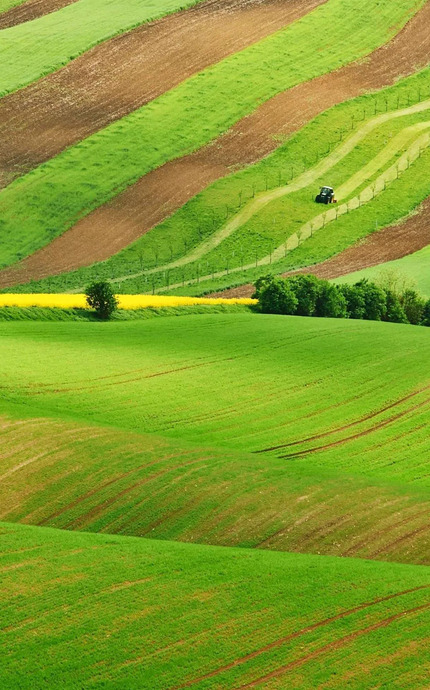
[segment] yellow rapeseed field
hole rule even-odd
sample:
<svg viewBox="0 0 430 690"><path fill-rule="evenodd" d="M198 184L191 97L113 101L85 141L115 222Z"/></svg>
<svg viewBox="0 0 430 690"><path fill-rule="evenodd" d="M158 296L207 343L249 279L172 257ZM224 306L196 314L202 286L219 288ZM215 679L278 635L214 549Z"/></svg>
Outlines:
<svg viewBox="0 0 430 690"><path fill-rule="evenodd" d="M203 305L218 305L222 304L231 305L239 304L246 305L256 304L257 300L245 298L230 299L220 298L206 298L147 295L117 295L120 309L138 309L154 307L169 307ZM61 308L88 308L84 294L0 294L0 307L38 307Z"/></svg>

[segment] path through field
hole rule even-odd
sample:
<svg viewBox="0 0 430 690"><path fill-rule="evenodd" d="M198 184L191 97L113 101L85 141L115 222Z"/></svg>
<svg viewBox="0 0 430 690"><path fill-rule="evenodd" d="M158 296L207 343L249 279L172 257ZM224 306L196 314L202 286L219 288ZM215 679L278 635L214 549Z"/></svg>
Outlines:
<svg viewBox="0 0 430 690"><path fill-rule="evenodd" d="M0 272L0 285L4 287L34 279L39 279L105 260L135 240L170 215L206 186L229 173L232 166L245 166L265 156L277 147L276 134L290 135L324 110L368 90L381 88L394 82L399 76L413 73L417 69L428 64L430 49L430 3L426 5L390 43L374 52L369 58L300 85L268 101L254 113L237 124L225 135L193 154L170 162L147 175L111 202L90 214L52 243L13 268Z"/></svg>

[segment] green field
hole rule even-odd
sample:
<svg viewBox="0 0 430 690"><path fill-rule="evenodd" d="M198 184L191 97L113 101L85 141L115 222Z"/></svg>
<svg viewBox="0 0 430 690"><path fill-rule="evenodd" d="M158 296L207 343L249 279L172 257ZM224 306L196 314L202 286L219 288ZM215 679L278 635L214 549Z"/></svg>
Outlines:
<svg viewBox="0 0 430 690"><path fill-rule="evenodd" d="M205 689L258 687L271 688L424 688L430 671L429 638L430 579L427 568L324 557L252 552L110 536L78 534L1 523L0 529L2 582L0 616L2 631L2 687L36 688L56 686L61 676L61 688L97 687L169 690L190 687Z"/></svg>
<svg viewBox="0 0 430 690"><path fill-rule="evenodd" d="M380 294L384 321L265 314L261 303L135 308L180 300L126 299L130 293L205 294L324 261L374 232L408 218L430 194L430 69L429 65L379 91L365 92L322 113L290 136L273 135L275 151L245 168L237 166L131 245L102 263L10 288L7 292L83 293L94 280L109 280L122 306L106 321L85 306L84 295L43 295L36 302L82 308L0 307L0 690L428 690L430 674L430 328L387 321L407 320L396 292L411 286L430 299L430 246L396 261L339 278L340 284L370 277L386 289L358 288L347 297L320 280L314 309L305 310L300 279L285 284L284 301L301 313L341 313L372 317ZM248 47L211 66L0 189L0 272L41 249L38 276L54 271L48 244L152 171L209 144L276 95L302 84L313 108L326 75L383 47L421 10L397 44L395 71L400 75L410 72L409 38L418 62L429 40L430 0L328 0L283 29L252 44L255 6L279 23L277 0L77 0L62 9L0 31L0 99L56 70L102 41L163 16L200 3L207 23L213 13L224 13L226 47L243 17L250 35ZM392 71L392 47L369 63L383 80ZM87 81L60 95L70 105L70 126ZM337 204L328 206L314 204L320 185L334 186ZM426 324L423 301L408 299L408 320ZM189 182L187 167L183 178L173 181L167 209ZM191 14L189 27L203 59L206 47ZM348 69L328 83L349 94ZM37 299L33 294L3 300L3 304L32 305ZM121 217L110 214L108 220L125 246ZM92 62L88 88L98 88L99 63ZM179 48L170 42L164 69L169 70ZM180 48L185 67L195 63L195 51ZM0 14L23 1L0 0ZM116 64L120 66L124 42L118 39ZM215 33L215 52L225 39Z"/></svg>
<svg viewBox="0 0 430 690"><path fill-rule="evenodd" d="M383 280L387 273L392 274L412 285L426 298L430 298L430 245L421 250L397 260L378 265L361 271L355 272L336 280L336 282L355 282L365 277L375 281Z"/></svg>
<svg viewBox="0 0 430 690"><path fill-rule="evenodd" d="M271 263L279 271L317 263L342 250L362 237L405 216L430 193L429 178L430 154L428 150L430 125L429 70L424 70L390 88L352 100L320 115L264 160L217 182L195 197L176 213L132 245L105 262L67 274L32 283L32 290L40 291L80 289L93 279L102 277L114 281L119 291L138 292L170 288L176 294L188 281L191 285L184 291L203 292L252 280L268 271ZM314 204L315 189L328 181L334 186L340 203L327 214ZM21 286L18 290L27 291L29 286ZM392 166L399 166L399 173Z"/></svg>
<svg viewBox="0 0 430 690"><path fill-rule="evenodd" d="M429 379L430 329L372 322L322 320L237 313L171 317L121 323L4 323L0 325L0 353L3 363L1 444L7 451L0 480L0 519L59 527L230 545L376 558L429 564L428 527ZM25 461L31 446L34 460ZM394 342L387 353L387 338Z"/></svg>
<svg viewBox="0 0 430 690"><path fill-rule="evenodd" d="M67 150L47 163L15 181L0 193L1 228L6 241L1 245L0 260L2 266L13 263L45 245L91 211L106 202L148 172L167 161L195 150L212 140L262 103L280 92L367 54L393 36L412 14L422 6L422 0L399 0L381 6L378 0L363 0L362 12L357 12L348 0L329 0L328 2L285 29L205 70L149 104ZM368 15L377 10L378 19L369 28ZM196 122L204 122L204 127L196 127Z"/></svg>
<svg viewBox="0 0 430 690"><path fill-rule="evenodd" d="M2 67L0 79L0 94L5 94L18 89L63 66L76 57L102 41L129 30L139 25L180 9L197 4L200 0L129 0L125 3L121 0L79 0L70 5L32 21L2 30L0 37L0 51L2 58ZM5 7L0 6L0 10L5 10L18 2L7 2Z"/></svg>

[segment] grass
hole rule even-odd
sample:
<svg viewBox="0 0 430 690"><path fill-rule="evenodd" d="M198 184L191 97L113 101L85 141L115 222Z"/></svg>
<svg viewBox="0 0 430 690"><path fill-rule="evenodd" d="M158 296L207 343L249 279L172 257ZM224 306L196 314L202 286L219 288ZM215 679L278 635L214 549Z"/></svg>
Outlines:
<svg viewBox="0 0 430 690"><path fill-rule="evenodd" d="M2 682L6 687L37 688L55 685L60 677L62 688L86 687L168 689L190 687L205 689L251 687L280 688L350 687L363 689L376 687L423 688L428 678L429 658L426 642L430 633L428 568L296 554L263 553L111 536L81 534L2 523L0 527L2 544L1 565Z"/></svg>
<svg viewBox="0 0 430 690"><path fill-rule="evenodd" d="M226 313L131 321L127 323L20 322L0 323L0 355L2 359L1 444L5 452L0 480L0 518L67 528L223 544L381 558L429 564L428 537L429 378L430 329L383 323Z"/></svg>
<svg viewBox="0 0 430 690"><path fill-rule="evenodd" d="M403 258L382 264L349 274L338 279L336 282L345 283L355 282L365 277L377 281L384 277L387 272L393 272L401 278L406 279L408 283L412 284L425 298L430 299L430 245L420 250Z"/></svg>
<svg viewBox="0 0 430 690"><path fill-rule="evenodd" d="M252 307L240 304L218 304L214 306L197 304L192 306L162 307L147 307L140 309L119 309L112 315L111 320L120 321L138 319L143 320L157 316L179 316L201 314L240 313L249 311ZM99 321L93 312L87 309L75 308L41 307L15 307L0 307L0 321Z"/></svg>
<svg viewBox="0 0 430 690"><path fill-rule="evenodd" d="M13 263L45 245L91 211L108 201L149 171L172 159L197 149L213 139L272 96L301 82L327 72L368 53L389 39L423 3L416 0L398 0L381 6L378 0L363 0L360 13L350 0L331 0L285 29L204 71L154 101L69 149L47 163L15 181L0 193L1 231L8 240L1 245L0 261L3 266ZM379 18L369 26L368 17L373 13ZM204 122L204 127L196 127L196 122Z"/></svg>
<svg viewBox="0 0 430 690"><path fill-rule="evenodd" d="M0 13L6 12L8 10L19 5L23 4L26 0L0 0Z"/></svg>
<svg viewBox="0 0 430 690"><path fill-rule="evenodd" d="M70 5L30 22L25 23L3 30L0 36L0 53L2 57L2 68L0 80L0 94L4 95L23 87L47 74L59 69L84 52L101 42L166 14L197 4L200 0L127 0L127 4L120 0L79 0Z"/></svg>
<svg viewBox="0 0 430 690"><path fill-rule="evenodd" d="M307 458L306 464L242 453L144 434L78 422L24 416L18 406L0 417L0 438L4 456L0 476L0 520L90 532L109 533L189 542L341 556L354 556L409 563L430 564L428 517L430 506L426 476L414 485L397 479L395 470L386 473L383 479L353 474L348 469L330 470L313 466L312 457Z"/></svg>
<svg viewBox="0 0 430 690"><path fill-rule="evenodd" d="M369 438L355 439L312 455L312 463L335 467L345 463L345 447L349 448L347 466L353 468L353 449L375 439L374 456L365 464L359 459L356 472L384 477L387 465L380 441L384 439L402 452L404 442L396 437L397 426L411 424L410 434L416 435L417 456L395 469L407 480L421 481L419 438L426 445L418 421L427 414L425 387L428 383L425 364L430 350L430 331L425 328L357 321L306 319L242 313L157 319L142 322L93 324L65 323L8 323L1 326L2 370L2 405L20 404L38 414L58 414L132 430L247 452L258 451L274 446L297 443L290 451L308 450L319 443L300 440L330 431L330 441L350 438L350 432L337 429L353 422L353 432L368 429ZM390 403L405 413L396 424L379 427L379 423L391 418ZM385 350L387 336L396 341L389 353ZM266 454L270 457L286 454L288 448ZM412 392L422 390L415 398L399 402ZM201 390L211 393L202 401ZM307 463L306 456L296 462ZM398 373L393 382L392 370ZM376 417L366 418L376 411Z"/></svg>
<svg viewBox="0 0 430 690"><path fill-rule="evenodd" d="M428 71L428 69L385 90L337 106L319 116L264 160L217 182L189 202L175 214L132 245L103 263L31 284L32 291L78 289L93 279L101 277L115 281L117 289L136 292L164 289L170 284L174 292L200 294L255 279L269 270L268 257L279 246L281 255L272 258L277 270L288 270L320 261L343 249L367 234L406 215L430 193L429 180L430 153L426 152L382 192L360 208L353 208L358 195L363 196L365 187L376 182L378 175L383 175L420 134L419 130L387 156L387 160L364 181L356 183L346 195L351 211L326 225L297 246L297 231L307 226L322 210L314 204L315 190L328 179L337 189L358 174L390 144L408 128L428 121L430 111L410 112L415 106L424 107L422 101L428 97ZM299 190L271 201L229 235L225 232L251 205L285 188L286 193L302 180ZM379 123L336 163L336 157L342 146L348 148L372 121ZM217 245L213 243L217 235L225 238ZM181 288L190 280L191 287ZM28 290L28 286L21 286L19 290Z"/></svg>
<svg viewBox="0 0 430 690"><path fill-rule="evenodd" d="M421 482L419 439L427 446L418 421L427 414L425 387L428 383L425 364L430 351L430 331L425 328L357 321L306 319L241 313L152 320L142 322L93 324L65 323L10 323L1 325L1 353L3 364L2 405L20 404L42 414L66 415L139 432L154 433L201 444L226 447L239 451L252 452L287 443L298 443L290 451L308 450L321 444L302 441L310 436L330 432L330 441L348 439L351 433L337 429L353 422L353 432L367 429L371 435L364 442L375 440L374 456L366 464L360 459L355 470L384 478L386 453L380 448L380 438L402 451L403 447L395 432L398 425L411 426L410 433L416 436L416 458L396 468L405 479ZM345 443L312 456L312 463L338 467L345 462ZM379 423L391 418L392 411L383 409L391 403L406 414L397 423L379 428ZM362 439L348 440L348 468L353 467L354 449L363 443ZM396 341L389 354L385 349L388 334ZM286 454L288 448L268 453L268 457ZM398 402L414 391L422 391L417 397ZM202 401L201 390L212 392ZM362 370L371 358L372 366ZM393 382L392 370L399 374ZM376 417L366 418L375 411Z"/></svg>

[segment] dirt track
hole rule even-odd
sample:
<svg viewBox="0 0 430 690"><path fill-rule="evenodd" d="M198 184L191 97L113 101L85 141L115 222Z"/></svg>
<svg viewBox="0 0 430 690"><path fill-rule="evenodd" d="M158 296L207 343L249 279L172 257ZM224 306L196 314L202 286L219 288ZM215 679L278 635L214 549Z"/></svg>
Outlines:
<svg viewBox="0 0 430 690"><path fill-rule="evenodd" d="M238 51L287 25L327 0L207 0L202 4L183 12L173 14L102 43L53 74L1 100L0 105L0 181L4 184L56 155L65 148L85 138L152 100L202 69Z"/></svg>
<svg viewBox="0 0 430 690"><path fill-rule="evenodd" d="M262 158L277 147L276 135L287 135L296 131L311 119L328 108L371 89L378 89L393 83L398 77L413 73L416 69L428 65L430 52L430 1L390 43L376 51L367 59L347 66L337 71L300 85L277 96L264 104L251 115L238 123L226 134L197 152L167 164L147 175L111 202L92 213L59 238L12 269L7 269L0 273L0 286L7 286L60 273L105 259L135 240L171 214L210 183L229 173L232 166L244 166ZM403 252L408 253L408 246L404 245Z"/></svg>
<svg viewBox="0 0 430 690"><path fill-rule="evenodd" d="M76 2L76 0L26 0L28 1L5 12L0 15L0 29L4 29L22 23L29 21L50 13Z"/></svg>

